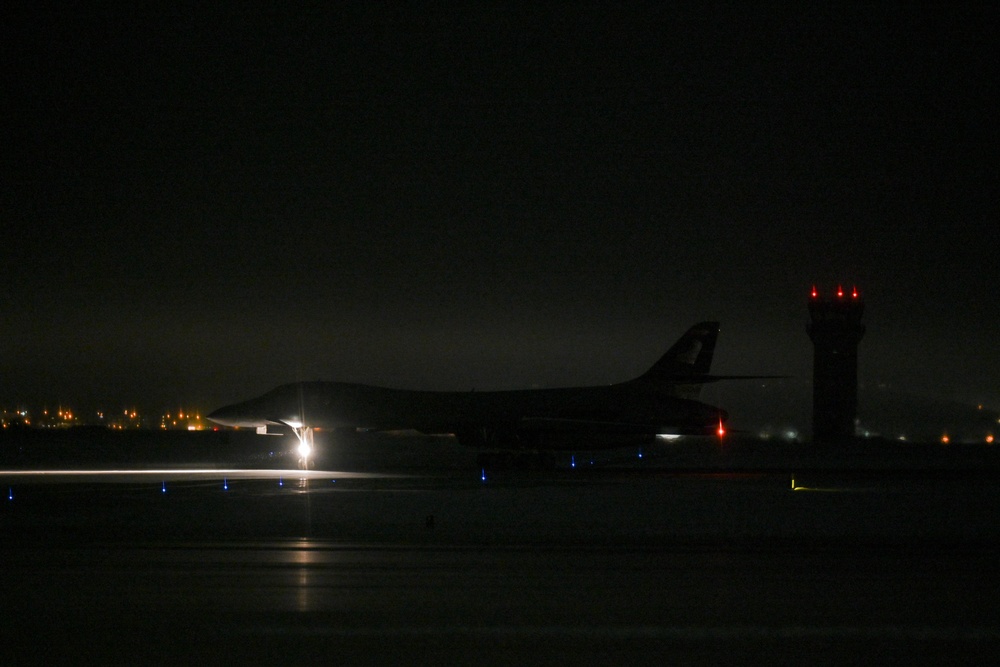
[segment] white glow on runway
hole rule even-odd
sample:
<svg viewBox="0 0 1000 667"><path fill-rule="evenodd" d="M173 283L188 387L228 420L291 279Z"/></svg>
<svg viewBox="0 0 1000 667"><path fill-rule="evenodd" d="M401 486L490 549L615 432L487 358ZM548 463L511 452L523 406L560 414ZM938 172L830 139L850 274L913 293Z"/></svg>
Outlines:
<svg viewBox="0 0 1000 667"><path fill-rule="evenodd" d="M289 474L309 477L328 476L333 471L300 471L292 469L280 470L220 469L212 468L194 468L190 469L172 468L162 469L62 469L40 470L0 470L0 476L25 476L48 475L82 476L93 475L152 475L157 476L166 474L225 475L244 477L266 477Z"/></svg>
<svg viewBox="0 0 1000 667"><path fill-rule="evenodd" d="M412 476L398 474L319 470L263 469L161 468L157 469L61 469L39 470L0 470L0 479L16 480L21 483L79 482L83 481L98 482L148 481L153 478L164 486L167 481L224 480L227 486L230 479L243 480L276 480L282 486L284 476L302 479L325 479L329 478L352 479L407 478Z"/></svg>

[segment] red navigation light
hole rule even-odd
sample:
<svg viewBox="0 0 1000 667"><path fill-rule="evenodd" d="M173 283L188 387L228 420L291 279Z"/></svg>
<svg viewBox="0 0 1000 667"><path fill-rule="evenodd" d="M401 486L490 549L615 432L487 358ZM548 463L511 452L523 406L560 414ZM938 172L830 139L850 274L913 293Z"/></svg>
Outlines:
<svg viewBox="0 0 1000 667"><path fill-rule="evenodd" d="M852 298L857 299L858 297L858 291L855 285L852 290Z"/></svg>
<svg viewBox="0 0 1000 667"><path fill-rule="evenodd" d="M725 436L726 432L723 423L722 418L720 417L716 433L720 439Z"/></svg>
<svg viewBox="0 0 1000 667"><path fill-rule="evenodd" d="M838 298L842 298L843 296L843 290L842 286L838 286L837 292L837 296Z"/></svg>
<svg viewBox="0 0 1000 667"><path fill-rule="evenodd" d="M811 297L815 299L816 298L818 298L818 293L817 289L815 285L813 285L811 293Z"/></svg>

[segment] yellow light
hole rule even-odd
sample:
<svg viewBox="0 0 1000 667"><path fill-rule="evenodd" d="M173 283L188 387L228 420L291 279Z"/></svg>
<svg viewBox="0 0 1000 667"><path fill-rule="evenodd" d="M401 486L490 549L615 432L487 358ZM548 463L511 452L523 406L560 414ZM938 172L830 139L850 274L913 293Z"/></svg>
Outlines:
<svg viewBox="0 0 1000 667"><path fill-rule="evenodd" d="M986 443L991 445L994 441L994 437L992 434L988 434L985 439Z"/></svg>
<svg viewBox="0 0 1000 667"><path fill-rule="evenodd" d="M943 444L947 444L950 442L950 438L947 434L943 434L941 438L941 443Z"/></svg>

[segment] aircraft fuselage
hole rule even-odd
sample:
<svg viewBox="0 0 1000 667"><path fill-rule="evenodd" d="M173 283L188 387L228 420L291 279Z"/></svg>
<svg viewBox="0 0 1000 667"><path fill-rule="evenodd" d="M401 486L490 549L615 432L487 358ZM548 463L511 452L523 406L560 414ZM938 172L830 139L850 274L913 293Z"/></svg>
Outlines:
<svg viewBox="0 0 1000 667"><path fill-rule="evenodd" d="M401 390L366 385L328 382L309 382L284 385L258 398L225 407L209 415L210 420L229 426L248 428L284 425L303 425L323 429L392 430L411 429L427 433L454 433L463 443L475 446L502 446L513 441L529 446L541 437L553 444L563 435L603 435L712 434L727 415L721 409L701 402L670 396L669 392L634 382L606 386L483 392L440 392Z"/></svg>
<svg viewBox="0 0 1000 667"><path fill-rule="evenodd" d="M708 374L719 328L718 322L701 322L691 327L649 370L633 380L601 386L481 392L447 392L400 390L362 384L327 382L308 382L283 385L258 398L224 407L207 416L222 425L245 428L284 426L304 435L311 429L402 430L455 434L463 445L494 448L568 449L617 447L660 434L683 435L705 435L719 432L727 416L722 409L694 400L702 384L721 378Z"/></svg>

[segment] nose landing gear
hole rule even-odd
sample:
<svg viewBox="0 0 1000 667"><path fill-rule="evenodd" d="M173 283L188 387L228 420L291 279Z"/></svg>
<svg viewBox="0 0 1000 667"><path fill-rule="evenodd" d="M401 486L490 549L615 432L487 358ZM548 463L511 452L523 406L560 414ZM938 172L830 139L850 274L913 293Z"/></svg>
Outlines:
<svg viewBox="0 0 1000 667"><path fill-rule="evenodd" d="M309 427L302 426L302 427L292 429L299 441L298 450L299 457L298 462L298 468L301 470L307 470L315 467L315 463L311 456L314 448L313 429Z"/></svg>

